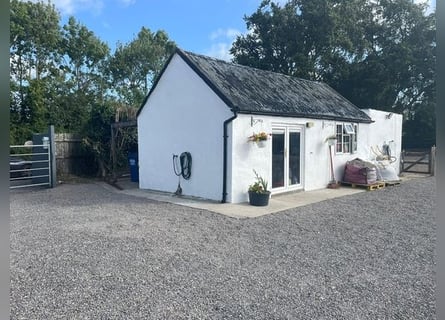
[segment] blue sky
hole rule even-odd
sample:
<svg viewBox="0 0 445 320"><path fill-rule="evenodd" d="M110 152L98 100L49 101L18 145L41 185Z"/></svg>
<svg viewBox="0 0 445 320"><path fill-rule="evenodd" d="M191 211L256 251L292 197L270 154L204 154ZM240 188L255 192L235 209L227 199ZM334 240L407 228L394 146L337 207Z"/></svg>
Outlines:
<svg viewBox="0 0 445 320"><path fill-rule="evenodd" d="M162 30L166 31L170 39L183 49L224 59L229 59L228 51L237 34L246 33L246 26L242 16L252 14L258 7L262 0L113 0L52 0L62 15L62 23L65 23L69 15L73 16L80 22L85 25L114 50L115 46L118 41L125 43L129 42L136 37L142 26L148 28L152 31Z"/></svg>
<svg viewBox="0 0 445 320"><path fill-rule="evenodd" d="M246 33L246 25L243 19L244 15L251 15L259 6L262 0L51 0L62 15L62 23L64 24L69 16L73 16L92 31L113 50L117 42L127 43L134 39L142 26L148 28L152 31L162 30L166 31L170 39L174 41L180 48L190 51L228 60L230 56L228 51L237 34ZM416 0L420 1L430 1L435 8L435 0ZM286 0L280 0L275 2L282 3Z"/></svg>

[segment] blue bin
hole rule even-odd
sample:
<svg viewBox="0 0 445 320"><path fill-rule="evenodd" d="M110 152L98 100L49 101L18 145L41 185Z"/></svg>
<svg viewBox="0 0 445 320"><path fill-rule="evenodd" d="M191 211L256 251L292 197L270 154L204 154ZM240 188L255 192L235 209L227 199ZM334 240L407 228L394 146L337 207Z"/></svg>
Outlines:
<svg viewBox="0 0 445 320"><path fill-rule="evenodd" d="M138 182L139 180L138 161L138 156L137 152L129 152L128 154L128 158L130 169L130 174L132 183L133 182Z"/></svg>

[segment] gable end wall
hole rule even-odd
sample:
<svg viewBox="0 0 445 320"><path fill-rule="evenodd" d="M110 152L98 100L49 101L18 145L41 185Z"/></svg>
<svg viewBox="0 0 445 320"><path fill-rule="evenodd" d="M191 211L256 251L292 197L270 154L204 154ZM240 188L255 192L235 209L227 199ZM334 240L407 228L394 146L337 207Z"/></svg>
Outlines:
<svg viewBox="0 0 445 320"><path fill-rule="evenodd" d="M173 154L179 155L187 150L192 156L192 174L190 180L185 180L181 177L180 183L184 195L194 196L221 201L222 195L223 148L223 121L234 115L224 103L192 69L176 54L172 59L159 80L155 89L149 96L138 117L139 188L146 189L173 192L177 189L178 177L174 174L172 158Z"/></svg>

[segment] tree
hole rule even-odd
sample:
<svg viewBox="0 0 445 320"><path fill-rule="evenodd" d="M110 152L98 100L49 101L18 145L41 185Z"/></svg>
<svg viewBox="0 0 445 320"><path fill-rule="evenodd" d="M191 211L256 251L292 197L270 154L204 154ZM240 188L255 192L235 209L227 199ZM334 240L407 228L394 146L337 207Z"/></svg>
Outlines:
<svg viewBox="0 0 445 320"><path fill-rule="evenodd" d="M54 61L57 61L57 49L60 43L60 30L59 23L60 17L54 6L49 3L45 3L41 1L35 3L29 2L23 2L16 0L11 0L10 5L11 9L10 22L10 43L11 65L11 73L18 78L18 81L34 78L39 80L44 74L52 71L55 66Z"/></svg>
<svg viewBox="0 0 445 320"><path fill-rule="evenodd" d="M372 35L373 42L368 46L372 49L367 52L362 61L358 61L350 65L350 78L338 83L339 89L346 83L347 97L362 107L378 107L386 110L407 113L414 111L422 104L427 104L434 99L435 75L435 20L434 15L424 16L422 7L403 0L382 2L381 7L377 7Z"/></svg>
<svg viewBox="0 0 445 320"><path fill-rule="evenodd" d="M324 81L361 108L372 108L403 113L406 120L418 116L424 120L433 119L427 125L426 131L432 132L434 128L435 78L436 41L435 36L435 13L425 15L425 6L406 0L361 1L357 0L344 1L338 0L291 0L281 6L270 0L264 0L254 14L245 17L248 33L237 37L231 48L234 62L312 80Z"/></svg>
<svg viewBox="0 0 445 320"><path fill-rule="evenodd" d="M64 26L60 28L60 17L52 2L11 0L10 38L10 141L14 144L21 144L32 137L33 133L42 132L49 124L53 124L58 132L82 133L86 150L96 165L91 165L103 176L110 172L110 126L118 110L128 110L128 114L134 114L175 46L164 31L153 32L143 27L135 40L126 45L119 45L111 57L109 47L84 25L71 16ZM128 130L119 137L119 166L126 163L125 151L137 144L136 130Z"/></svg>
<svg viewBox="0 0 445 320"><path fill-rule="evenodd" d="M62 54L66 56L65 63L61 68L67 73L68 80L74 84L73 89L79 91L83 91L93 89L97 89L95 82L101 75L101 65L108 56L110 50L108 45L95 36L93 32L89 30L83 25L76 21L74 17L70 17L67 24L63 26L62 39Z"/></svg>
<svg viewBox="0 0 445 320"><path fill-rule="evenodd" d="M249 31L246 35L238 36L231 49L235 62L281 73L313 80L322 80L327 73L332 72L332 62L348 61L363 44L357 47L352 44L352 39L348 38L349 31L352 27L352 22L350 16L348 20L343 20L344 8L350 13L352 7L359 9L359 1L351 0L346 7L345 3L328 0L292 0L281 6L270 0L264 0L256 12L250 16L245 18L247 27Z"/></svg>
<svg viewBox="0 0 445 320"><path fill-rule="evenodd" d="M84 125L83 130L83 145L87 154L89 155L92 160L88 165L93 168L92 173L96 172L99 176L104 177L112 170L111 165L111 150L110 143L111 139L110 128L110 124L113 120L114 114L113 100L109 100L99 104L97 104L90 110L88 120Z"/></svg>
<svg viewBox="0 0 445 320"><path fill-rule="evenodd" d="M110 58L108 66L108 73L111 80L112 86L116 91L121 102L132 107L139 107L151 86L154 79L158 75L166 61L175 48L175 44L170 40L164 31L151 32L148 28L142 27L136 38L126 45L119 43L113 56Z"/></svg>
<svg viewBox="0 0 445 320"><path fill-rule="evenodd" d="M10 99L10 142L15 143L22 143L26 140L31 138L32 133L41 130L46 116L45 101L48 97L45 91L45 83L57 72L60 56L57 49L60 44L60 39L59 15L54 6L48 3L40 2L34 3L11 0L10 5Z"/></svg>
<svg viewBox="0 0 445 320"><path fill-rule="evenodd" d="M64 58L60 66L60 75L64 81L60 83L64 93L59 95L60 99L55 103L59 128L71 132L83 130L84 124L87 120L92 108L102 101L106 91L105 82L103 78L103 70L105 62L109 55L110 50L107 44L103 42L91 31L72 17L70 17L66 25L63 26L61 46L60 51Z"/></svg>

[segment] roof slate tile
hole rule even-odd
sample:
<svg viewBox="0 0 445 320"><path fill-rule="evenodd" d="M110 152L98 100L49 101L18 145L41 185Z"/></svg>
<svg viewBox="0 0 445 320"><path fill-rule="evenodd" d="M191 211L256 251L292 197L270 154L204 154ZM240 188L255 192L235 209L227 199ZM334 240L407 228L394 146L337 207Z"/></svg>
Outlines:
<svg viewBox="0 0 445 320"><path fill-rule="evenodd" d="M263 114L339 120L357 122L373 122L368 115L334 90L325 83L301 79L278 73L248 67L177 49L177 53L194 69L233 110L242 113Z"/></svg>

